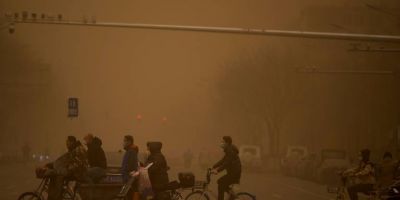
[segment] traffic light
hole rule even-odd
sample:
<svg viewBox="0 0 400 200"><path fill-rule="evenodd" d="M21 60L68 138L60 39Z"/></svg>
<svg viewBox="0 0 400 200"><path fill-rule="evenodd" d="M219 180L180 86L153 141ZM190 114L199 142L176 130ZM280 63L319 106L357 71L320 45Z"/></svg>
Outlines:
<svg viewBox="0 0 400 200"><path fill-rule="evenodd" d="M142 119L142 115L141 114L137 114L136 119L136 120L140 122Z"/></svg>

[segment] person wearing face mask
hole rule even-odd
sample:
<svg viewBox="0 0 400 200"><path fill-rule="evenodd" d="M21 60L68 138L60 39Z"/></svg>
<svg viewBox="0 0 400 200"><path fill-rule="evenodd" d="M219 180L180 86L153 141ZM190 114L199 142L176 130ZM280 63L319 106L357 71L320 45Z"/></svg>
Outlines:
<svg viewBox="0 0 400 200"><path fill-rule="evenodd" d="M223 136L221 146L223 149L225 154L223 158L213 166L212 174L217 174L225 169L227 173L218 180L218 200L224 200L224 193L229 191L230 185L235 184L239 184L241 176L241 161L240 161L238 148L232 144L232 138L229 136Z"/></svg>
<svg viewBox="0 0 400 200"><path fill-rule="evenodd" d="M374 166L372 162L370 162L370 151L369 149L365 149L361 151L360 163L359 163L358 167L351 172L351 176L355 177L358 182L358 184L356 184L347 188L348 193L351 200L358 200L358 193L366 193L374 190L374 184L376 183L375 176L375 171Z"/></svg>

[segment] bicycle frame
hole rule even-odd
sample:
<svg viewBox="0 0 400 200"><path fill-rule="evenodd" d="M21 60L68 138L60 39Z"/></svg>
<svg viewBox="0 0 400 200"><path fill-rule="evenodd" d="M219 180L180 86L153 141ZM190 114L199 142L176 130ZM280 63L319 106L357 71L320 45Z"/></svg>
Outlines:
<svg viewBox="0 0 400 200"><path fill-rule="evenodd" d="M34 192L38 195L40 196L40 198L44 199L44 195L43 197L44 192L47 192L48 191L48 187L50 180L49 178L43 178L41 182L37 188Z"/></svg>
<svg viewBox="0 0 400 200"><path fill-rule="evenodd" d="M77 189L78 185L75 185L74 189L73 187L72 189L69 185L70 182L68 181L67 183L63 185L62 193L63 197L64 200L74 200L77 196ZM37 188L34 192L35 193L42 199L46 199L44 195L45 191L46 192L48 193L50 178L43 178L41 182ZM69 197L65 197L64 195L68 193ZM78 184L77 182L76 184Z"/></svg>
<svg viewBox="0 0 400 200"><path fill-rule="evenodd" d="M209 185L211 182L211 177L212 173L210 167L207 171L206 180L202 186L201 190L197 190L201 192L201 197L207 195L210 197L214 198L212 199L217 199L218 197L218 195L213 191L209 189ZM235 195L231 188L228 192L229 196L228 199L230 199ZM193 191L196 191L196 188L194 186Z"/></svg>

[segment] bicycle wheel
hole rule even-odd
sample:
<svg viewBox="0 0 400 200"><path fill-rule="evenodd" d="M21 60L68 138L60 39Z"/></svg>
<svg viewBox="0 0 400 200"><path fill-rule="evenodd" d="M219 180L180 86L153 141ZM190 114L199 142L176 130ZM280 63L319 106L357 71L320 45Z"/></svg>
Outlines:
<svg viewBox="0 0 400 200"><path fill-rule="evenodd" d="M205 193L204 193L201 191L195 191L191 193L184 199L187 200L209 200L209 196Z"/></svg>
<svg viewBox="0 0 400 200"><path fill-rule="evenodd" d="M256 197L253 195L249 193L243 192L239 193L238 193L235 198L235 200L256 200Z"/></svg>
<svg viewBox="0 0 400 200"><path fill-rule="evenodd" d="M37 194L33 192L26 192L22 194L21 194L18 199L19 200L41 200L41 197Z"/></svg>
<svg viewBox="0 0 400 200"><path fill-rule="evenodd" d="M183 199L182 195L178 192L176 191L172 191L170 194L170 199L173 200L183 200Z"/></svg>
<svg viewBox="0 0 400 200"><path fill-rule="evenodd" d="M66 189L68 190L64 190L62 194L62 200L81 200L80 195L78 193L74 193L73 191Z"/></svg>

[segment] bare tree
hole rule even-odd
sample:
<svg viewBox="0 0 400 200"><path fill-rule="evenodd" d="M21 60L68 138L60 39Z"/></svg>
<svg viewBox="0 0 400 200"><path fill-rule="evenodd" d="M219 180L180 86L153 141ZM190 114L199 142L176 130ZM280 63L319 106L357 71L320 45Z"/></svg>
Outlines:
<svg viewBox="0 0 400 200"><path fill-rule="evenodd" d="M219 87L221 98L221 106L224 110L229 109L234 115L239 116L242 122L247 125L248 129L257 141L261 141L267 136L269 150L269 154L274 157L279 155L280 143L280 136L284 120L289 108L291 98L294 93L293 85L289 84L291 79L290 76L294 70L290 70L292 59L289 52L285 53L265 49L250 54L246 54L239 59L227 64L227 68L219 83Z"/></svg>
<svg viewBox="0 0 400 200"><path fill-rule="evenodd" d="M35 58L32 53L27 50L26 46L22 45L11 37L7 35L0 38L0 59L1 63L0 74L0 93L2 97L0 103L0 129L2 130L1 137L3 137L5 143L1 146L11 146L10 140L14 146L19 143L23 143L31 137L34 131L39 132L43 131L47 117L48 109L50 110L48 103L49 85L52 79L50 67L46 64ZM36 123L40 120L40 123Z"/></svg>

